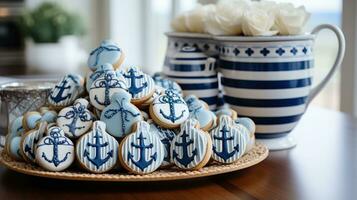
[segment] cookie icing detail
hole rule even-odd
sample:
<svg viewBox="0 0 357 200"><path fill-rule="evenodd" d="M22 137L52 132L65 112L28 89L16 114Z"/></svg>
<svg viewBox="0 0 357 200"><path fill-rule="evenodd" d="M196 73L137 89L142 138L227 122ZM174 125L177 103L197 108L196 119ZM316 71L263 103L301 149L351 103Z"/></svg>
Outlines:
<svg viewBox="0 0 357 200"><path fill-rule="evenodd" d="M132 67L128 69L126 73L124 73L124 78L125 78L128 85L128 90L129 92L132 96L133 100L139 100L146 97L151 94L154 90L155 88L155 84L152 78L148 75L144 73L139 69L135 67Z"/></svg>

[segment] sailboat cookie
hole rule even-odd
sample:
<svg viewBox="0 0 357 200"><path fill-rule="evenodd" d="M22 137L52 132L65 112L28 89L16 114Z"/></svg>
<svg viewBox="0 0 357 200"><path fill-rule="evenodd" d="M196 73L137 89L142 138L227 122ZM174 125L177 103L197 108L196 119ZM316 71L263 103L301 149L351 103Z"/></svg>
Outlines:
<svg viewBox="0 0 357 200"><path fill-rule="evenodd" d="M61 79L60 82L55 85L50 92L49 96L48 97L48 102L52 107L59 108L65 107L70 105L81 95L84 90L84 82L83 78L79 75L73 74L68 74Z"/></svg>
<svg viewBox="0 0 357 200"><path fill-rule="evenodd" d="M20 145L20 149L22 156L24 159L24 160L35 163L36 159L35 161L36 156L35 155L35 150L38 142L44 135L47 127L47 123L46 121L42 121L44 122L40 122L37 126L37 129L31 130L24 134L22 137Z"/></svg>
<svg viewBox="0 0 357 200"><path fill-rule="evenodd" d="M219 117L218 126L209 132L212 138L213 150L212 157L215 161L226 164L235 162L242 157L245 152L247 143L246 138L244 131L248 131L244 127L235 125L235 124L231 117L227 115L222 115Z"/></svg>
<svg viewBox="0 0 357 200"><path fill-rule="evenodd" d="M102 111L101 115L100 120L106 123L107 127L107 132L115 137L122 137L130 133L132 129L132 125L139 121L143 120L140 110L137 107L130 103L131 99L131 95L127 92L121 89L119 92L113 94L111 98L111 103Z"/></svg>
<svg viewBox="0 0 357 200"><path fill-rule="evenodd" d="M146 121L141 121L136 124L134 128L134 132L125 137L120 144L119 149L119 158L120 162L124 168L133 173L138 174L146 174L150 173L154 171L161 166L164 159L164 146L157 135L150 132L150 126Z"/></svg>
<svg viewBox="0 0 357 200"><path fill-rule="evenodd" d="M198 121L190 118L185 123L181 125L181 130L179 134L175 136L171 144L171 158L173 163L179 168L185 170L194 170L199 169L205 166L208 162L211 156L212 152L212 143L209 135L205 132L200 129Z"/></svg>
<svg viewBox="0 0 357 200"><path fill-rule="evenodd" d="M89 95L91 104L97 109L99 110L103 110L104 108L110 104L110 98L113 93L118 92L122 90L126 90L127 86L125 80L120 77L118 77L114 71L108 71L101 77L100 77L93 82L90 88L90 90Z"/></svg>
<svg viewBox="0 0 357 200"><path fill-rule="evenodd" d="M179 94L172 90L165 90L165 93L156 98L150 106L150 115L156 124L157 124L164 128L169 128L171 129L179 127L189 116L189 111L186 103Z"/></svg>
<svg viewBox="0 0 357 200"><path fill-rule="evenodd" d="M74 152L74 147L73 143L69 138L65 137L63 130L58 127L54 126L49 129L49 136L45 136L38 142L36 150L36 160L39 165L45 169L51 171L62 171L69 167L73 162L75 157Z"/></svg>
<svg viewBox="0 0 357 200"><path fill-rule="evenodd" d="M99 67L104 64L107 63L112 64L115 69L119 68L122 63L123 63L125 56L122 50L115 42L108 40L104 40L100 45L100 46L95 49L91 52L87 62L89 68L93 71L94 71Z"/></svg>
<svg viewBox="0 0 357 200"><path fill-rule="evenodd" d="M131 102L134 104L138 105L145 101L151 97L155 90L155 83L153 79L148 75L141 71L139 68L135 67L131 67L127 69L127 70L123 75L126 80L128 87L128 91L131 95L132 97Z"/></svg>
<svg viewBox="0 0 357 200"><path fill-rule="evenodd" d="M92 130L84 135L77 141L76 148L76 155L77 159L84 168L91 172L96 173L103 173L108 171L112 169L116 165L118 157L118 149L119 145L115 138L110 135L105 131L106 127L105 123L100 121L94 121Z"/></svg>

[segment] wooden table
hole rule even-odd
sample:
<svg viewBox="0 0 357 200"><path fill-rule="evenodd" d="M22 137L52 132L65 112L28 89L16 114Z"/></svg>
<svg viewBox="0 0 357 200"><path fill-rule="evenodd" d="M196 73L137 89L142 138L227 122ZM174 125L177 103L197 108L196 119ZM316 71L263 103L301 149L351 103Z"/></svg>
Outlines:
<svg viewBox="0 0 357 200"><path fill-rule="evenodd" d="M75 182L34 177L15 173L0 166L0 199L77 199L182 199L196 200L201 199L330 199L357 199L357 124L355 119L344 114L319 108L310 108L293 133L298 139L298 146L294 149L270 153L269 157L259 165L237 172L200 179L172 182L126 183L80 182Z"/></svg>

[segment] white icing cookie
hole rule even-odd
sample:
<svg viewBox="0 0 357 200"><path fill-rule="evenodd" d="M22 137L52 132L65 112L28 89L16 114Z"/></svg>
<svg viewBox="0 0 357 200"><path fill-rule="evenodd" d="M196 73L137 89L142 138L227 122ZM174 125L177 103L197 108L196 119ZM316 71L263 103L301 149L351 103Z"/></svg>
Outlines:
<svg viewBox="0 0 357 200"><path fill-rule="evenodd" d="M154 81L156 85L163 88L164 89L169 89L174 91L180 95L182 96L182 90L178 83L177 83L174 81L167 79L163 78L159 73L155 73L153 77Z"/></svg>
<svg viewBox="0 0 357 200"><path fill-rule="evenodd" d="M107 132L115 137L122 137L128 134L132 131L132 126L137 122L143 120L140 110L137 107L130 103L131 96L127 91L122 90L117 93L114 93L111 98L111 104L106 107L102 112L100 117L101 121L105 122L107 126Z"/></svg>
<svg viewBox="0 0 357 200"><path fill-rule="evenodd" d="M202 130L207 131L211 129L214 126L216 118L215 114L211 111L209 109L205 104L194 95L188 95L190 96L186 96L185 100L188 106L189 112L190 112L190 116L188 117L198 120L199 123Z"/></svg>
<svg viewBox="0 0 357 200"><path fill-rule="evenodd" d="M89 68L93 71L94 71L100 66L106 63L112 64L115 69L119 68L122 63L124 60L125 56L121 48L119 48L119 45L112 41L108 40L104 40L100 45L100 46L95 49L90 53L87 64Z"/></svg>
<svg viewBox="0 0 357 200"><path fill-rule="evenodd" d="M39 123L37 129L31 130L26 133L22 136L21 145L20 143L21 152L22 156L26 161L35 163L35 149L39 140L43 137L47 128L47 122L45 121Z"/></svg>
<svg viewBox="0 0 357 200"><path fill-rule="evenodd" d="M22 123L23 127L26 131L31 130L36 128L37 123L41 122L42 118L42 116L39 112L33 111L25 113L23 119Z"/></svg>
<svg viewBox="0 0 357 200"><path fill-rule="evenodd" d="M77 141L76 148L76 155L78 160L83 167L89 171L95 173L103 173L108 171L112 169L116 165L118 157L118 149L119 145L115 138L110 135L105 131L106 127L105 123L100 121L94 121L92 130L84 135Z"/></svg>
<svg viewBox="0 0 357 200"><path fill-rule="evenodd" d="M205 166L208 162L210 158L212 151L212 145L211 140L208 134L200 129L198 121L194 119L188 119L185 123L181 125L181 130L179 134L174 138L171 144L171 157L172 161L175 165L181 169L188 170L194 170L199 169Z"/></svg>
<svg viewBox="0 0 357 200"><path fill-rule="evenodd" d="M124 138L120 144L119 151L119 159L122 165L129 171L136 174L146 174L150 173L154 171L161 166L164 158L165 151L164 146L157 135L150 132L150 126L147 122L141 121L136 124L134 132Z"/></svg>
<svg viewBox="0 0 357 200"><path fill-rule="evenodd" d="M36 150L36 160L39 165L45 169L51 171L62 171L69 167L73 162L75 157L74 152L74 146L72 141L68 138L64 136L63 130L58 127L54 126L49 129L49 136L45 136L38 142Z"/></svg>
<svg viewBox="0 0 357 200"><path fill-rule="evenodd" d="M164 145L165 149L164 159L161 166L164 167L170 166L172 164L170 155L171 143L174 138L176 135L176 133L172 130L168 129L164 129L159 126L152 121L151 120L147 122L150 124L150 132L156 134Z"/></svg>
<svg viewBox="0 0 357 200"><path fill-rule="evenodd" d="M41 119L41 121L46 121L47 123L51 123L56 122L57 118L57 114L58 115L56 111L52 110L50 110L42 111L44 110L40 111L42 116Z"/></svg>
<svg viewBox="0 0 357 200"><path fill-rule="evenodd" d="M218 117L222 115L226 115L230 116L233 120L237 119L238 116L236 111L226 106L223 107L216 111L217 118Z"/></svg>
<svg viewBox="0 0 357 200"><path fill-rule="evenodd" d="M79 137L88 131L92 126L93 118L93 114L87 109L89 102L85 99L81 98L76 100L73 106L67 107L63 109L59 112L57 120L57 124L64 132L67 137L73 138L77 138Z"/></svg>
<svg viewBox="0 0 357 200"><path fill-rule="evenodd" d="M16 160L21 161L23 160L23 158L21 154L20 146L21 142L21 138L20 136L16 136L9 139L6 139L6 148L7 152L12 158Z"/></svg>
<svg viewBox="0 0 357 200"><path fill-rule="evenodd" d="M231 117L227 115L221 115L219 118L218 126L210 132L211 138L212 138L213 150L212 157L215 161L226 164L235 162L242 157L245 152L247 144L246 137L247 131L244 127L235 125L235 124Z"/></svg>
<svg viewBox="0 0 357 200"><path fill-rule="evenodd" d="M243 117L242 118L238 118L234 121L236 125L241 125L248 129L249 135L248 137L247 135L247 147L246 152L250 151L254 146L255 144L255 131L256 127L254 121L249 118Z"/></svg>
<svg viewBox="0 0 357 200"><path fill-rule="evenodd" d="M110 104L110 98L115 92L119 92L127 89L127 86L125 81L122 77L118 77L114 71L108 71L101 77L100 77L93 82L90 88L89 97L90 95L90 101L93 106L97 109L99 110L103 110L104 108Z"/></svg>
<svg viewBox="0 0 357 200"><path fill-rule="evenodd" d="M61 79L59 83L57 83L51 91L48 97L48 103L53 107L65 107L71 105L84 91L84 85L83 87L84 82L83 78L79 75L75 74L68 74Z"/></svg>
<svg viewBox="0 0 357 200"><path fill-rule="evenodd" d="M165 90L165 93L156 98L150 106L150 114L152 118L155 122L157 124L164 128L170 128L170 129L179 127L189 116L189 111L186 103L182 98L182 97L173 91L171 90Z"/></svg>
<svg viewBox="0 0 357 200"><path fill-rule="evenodd" d="M99 67L93 72L91 71L87 73L86 80L86 89L88 93L92 84L95 80L103 76L106 72L110 71L114 71L117 77L120 77L122 79L123 75L122 75L120 70L114 70L113 66L107 62Z"/></svg>
<svg viewBox="0 0 357 200"><path fill-rule="evenodd" d="M135 67L131 67L127 69L127 70L124 74L124 78L125 78L128 85L128 90L129 92L132 96L132 100L131 100L133 104L139 104L143 102L144 102L151 97L155 90L155 83L153 79L148 75L141 71L139 68Z"/></svg>
<svg viewBox="0 0 357 200"><path fill-rule="evenodd" d="M155 99L159 96L164 93L164 89L159 86L155 86L155 90L151 97L144 102L138 105L137 106L141 109L145 109L150 106Z"/></svg>

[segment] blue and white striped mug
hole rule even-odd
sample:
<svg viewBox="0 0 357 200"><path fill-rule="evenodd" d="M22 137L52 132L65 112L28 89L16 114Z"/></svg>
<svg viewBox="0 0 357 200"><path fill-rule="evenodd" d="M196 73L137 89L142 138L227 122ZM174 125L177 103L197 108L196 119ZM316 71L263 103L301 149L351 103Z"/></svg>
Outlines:
<svg viewBox="0 0 357 200"><path fill-rule="evenodd" d="M216 65L215 66L216 59L209 57L198 48L195 46L183 46L181 50L174 54L170 59L169 64L164 73L167 77L177 82L181 87L185 96L193 94L202 100L206 102L211 110L215 110L216 109L218 94L218 89L219 85L217 76Z"/></svg>
<svg viewBox="0 0 357 200"><path fill-rule="evenodd" d="M221 82L224 93L225 102L229 104L241 116L251 117L256 124L256 137L268 139L286 136L295 127L311 101L319 92L329 80L342 61L345 49L345 41L342 31L337 27L325 24L316 27L311 34L292 36L250 37L216 37L220 45L219 66L219 70L222 74ZM311 70L314 64L313 49L315 36L321 29L330 29L336 34L339 46L335 63L323 81L314 88L311 87L312 79L312 74Z"/></svg>

